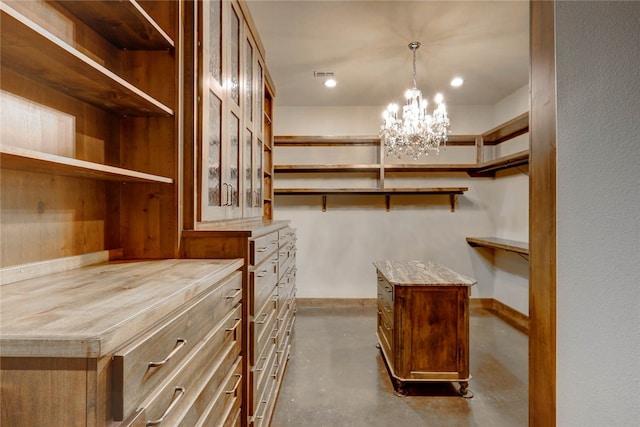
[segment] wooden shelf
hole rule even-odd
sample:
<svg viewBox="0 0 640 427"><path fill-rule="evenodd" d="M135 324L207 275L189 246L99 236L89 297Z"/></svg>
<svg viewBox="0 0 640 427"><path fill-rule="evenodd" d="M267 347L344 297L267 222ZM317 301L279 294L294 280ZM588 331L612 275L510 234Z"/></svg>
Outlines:
<svg viewBox="0 0 640 427"><path fill-rule="evenodd" d="M482 134L483 141L484 145L495 145L520 135L528 132L529 128L529 112L526 112Z"/></svg>
<svg viewBox="0 0 640 427"><path fill-rule="evenodd" d="M473 164L385 164L384 167L385 172L399 173L402 172L466 172L477 165Z"/></svg>
<svg viewBox="0 0 640 427"><path fill-rule="evenodd" d="M0 144L0 161L2 168L33 172L101 180L127 182L159 183L172 184L174 179L126 169L45 153Z"/></svg>
<svg viewBox="0 0 640 427"><path fill-rule="evenodd" d="M59 4L84 22L110 42L121 49L138 50L158 50L174 48L174 42L135 0L107 1L96 1L58 0Z"/></svg>
<svg viewBox="0 0 640 427"><path fill-rule="evenodd" d="M520 152L519 152L490 161L486 162L481 167L474 167L469 169L468 174L473 177L493 177L497 171L516 167L526 165L529 163L529 150L525 150Z"/></svg>
<svg viewBox="0 0 640 427"><path fill-rule="evenodd" d="M467 237L466 240L470 246L477 247L483 247L495 249L499 249L525 255L529 255L529 244L525 242L511 240L493 237L480 237L476 238L472 237Z"/></svg>
<svg viewBox="0 0 640 427"><path fill-rule="evenodd" d="M274 136L274 145L277 146L355 146L359 145L366 146L378 146L380 143L380 138L377 136Z"/></svg>
<svg viewBox="0 0 640 427"><path fill-rule="evenodd" d="M147 94L37 25L2 2L1 7L0 52L2 65L30 78L42 82L51 87L83 101L119 115L172 117L174 113L172 109L164 105Z"/></svg>
<svg viewBox="0 0 640 427"><path fill-rule="evenodd" d="M345 172L380 172L380 164L341 164L343 165L335 164L332 165L328 164L319 164L315 165L274 165L274 171L281 173L300 173Z"/></svg>
<svg viewBox="0 0 640 427"><path fill-rule="evenodd" d="M418 194L427 195L449 195L451 212L455 212L455 203L458 196L469 190L468 187L433 187L431 188L386 188L382 189L378 188L278 188L274 189L274 194L279 195L321 195L323 198L323 211L326 211L326 197L329 195L384 195L386 199L386 209L390 211L390 195L414 195Z"/></svg>

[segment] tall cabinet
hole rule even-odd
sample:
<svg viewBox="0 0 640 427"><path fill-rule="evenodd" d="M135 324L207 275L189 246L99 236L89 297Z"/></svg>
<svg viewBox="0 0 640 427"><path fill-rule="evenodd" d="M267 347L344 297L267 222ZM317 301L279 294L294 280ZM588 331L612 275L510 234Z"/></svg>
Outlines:
<svg viewBox="0 0 640 427"><path fill-rule="evenodd" d="M194 203L194 218L188 219L194 223L261 216L263 203L263 122L264 78L265 70L263 50L256 36L252 33L246 8L236 1L213 0L195 3L195 20L197 39L197 53L191 66L196 77L197 113L194 118L197 131L194 150L197 154L187 167L198 171Z"/></svg>

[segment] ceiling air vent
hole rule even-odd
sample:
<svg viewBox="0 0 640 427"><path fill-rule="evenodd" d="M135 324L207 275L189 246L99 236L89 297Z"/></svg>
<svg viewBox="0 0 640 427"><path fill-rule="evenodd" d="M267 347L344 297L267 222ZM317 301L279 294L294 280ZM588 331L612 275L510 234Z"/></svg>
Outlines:
<svg viewBox="0 0 640 427"><path fill-rule="evenodd" d="M327 78L334 77L335 73L333 72L326 72L314 71L313 73L315 78Z"/></svg>

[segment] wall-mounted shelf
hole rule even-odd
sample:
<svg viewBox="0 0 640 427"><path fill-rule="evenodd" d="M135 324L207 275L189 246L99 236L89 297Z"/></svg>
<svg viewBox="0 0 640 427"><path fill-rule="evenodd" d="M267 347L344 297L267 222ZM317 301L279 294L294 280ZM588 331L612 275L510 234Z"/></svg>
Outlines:
<svg viewBox="0 0 640 427"><path fill-rule="evenodd" d="M517 241L494 237L467 237L466 240L470 246L477 247L483 247L508 251L524 255L529 255L529 246L528 242Z"/></svg>
<svg viewBox="0 0 640 427"><path fill-rule="evenodd" d="M274 136L274 146L355 146L359 145L364 146L378 146L380 143L380 138L376 136Z"/></svg>
<svg viewBox="0 0 640 427"><path fill-rule="evenodd" d="M529 112L525 112L514 118L482 134L482 138L484 145L495 145L528 132L529 128Z"/></svg>
<svg viewBox="0 0 640 427"><path fill-rule="evenodd" d="M317 164L315 165L274 165L274 171L280 173L332 173L339 172L337 173L352 172L380 172L380 164Z"/></svg>
<svg viewBox="0 0 640 427"><path fill-rule="evenodd" d="M132 170L55 155L11 146L0 145L0 160L3 168L42 173L110 181L129 182L159 183L172 184L173 179Z"/></svg>
<svg viewBox="0 0 640 427"><path fill-rule="evenodd" d="M386 209L390 211L390 199L391 195L414 195L418 194L427 195L449 195L451 212L455 212L455 203L458 196L469 190L468 187L439 187L435 188L386 188L384 189L374 188L281 188L273 190L275 194L284 195L322 195L322 210L326 212L327 195L343 195L347 194L354 195L384 195L386 202Z"/></svg>
<svg viewBox="0 0 640 427"><path fill-rule="evenodd" d="M173 110L123 79L114 73L20 14L4 3L0 3L2 24L1 29L0 59L3 65L9 67L18 73L38 81L78 99L119 115L172 117Z"/></svg>
<svg viewBox="0 0 640 427"><path fill-rule="evenodd" d="M58 0L59 4L87 24L98 33L121 49L138 50L157 50L174 48L174 42L135 0L111 1L96 1Z"/></svg>
<svg viewBox="0 0 640 427"><path fill-rule="evenodd" d="M493 177L497 171L503 170L520 166L527 165L529 162L529 150L526 150L519 152L490 161L483 163L482 166L469 168L468 170L468 174L473 177Z"/></svg>

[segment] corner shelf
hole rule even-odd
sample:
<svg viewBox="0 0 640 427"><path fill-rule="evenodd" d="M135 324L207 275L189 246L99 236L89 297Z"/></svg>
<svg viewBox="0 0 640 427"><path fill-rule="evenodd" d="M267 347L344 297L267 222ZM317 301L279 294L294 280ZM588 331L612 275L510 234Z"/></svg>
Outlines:
<svg viewBox="0 0 640 427"><path fill-rule="evenodd" d="M55 89L78 99L119 115L172 117L174 114L173 110L131 84L23 16L4 3L0 3L2 25L0 31L0 60L4 65L23 75L46 84Z"/></svg>
<svg viewBox="0 0 640 427"><path fill-rule="evenodd" d="M157 183L172 184L174 179L92 162L91 162L10 146L0 145L0 161L2 168L33 172L101 180L125 182Z"/></svg>
<svg viewBox="0 0 640 427"><path fill-rule="evenodd" d="M58 0L59 4L87 24L99 34L121 49L138 50L157 50L174 48L174 42L135 0L111 1L92 1Z"/></svg>
<svg viewBox="0 0 640 427"><path fill-rule="evenodd" d="M406 195L410 194L437 195L449 195L451 212L455 212L455 203L458 196L469 190L468 187L436 187L432 188L387 188L383 189L377 188L285 188L278 188L274 189L274 194L285 195L322 195L322 212L326 211L327 195L342 195L346 194L359 195L384 195L386 200L386 210L390 211L390 199L391 195Z"/></svg>
<svg viewBox="0 0 640 427"><path fill-rule="evenodd" d="M468 174L472 177L493 177L497 171L503 170L529 164L529 150L524 150L510 155L498 158L494 160L483 163L480 167L472 167L468 169Z"/></svg>
<svg viewBox="0 0 640 427"><path fill-rule="evenodd" d="M466 240L471 247L483 247L508 251L529 256L529 246L528 242L517 241L494 237L467 237Z"/></svg>

